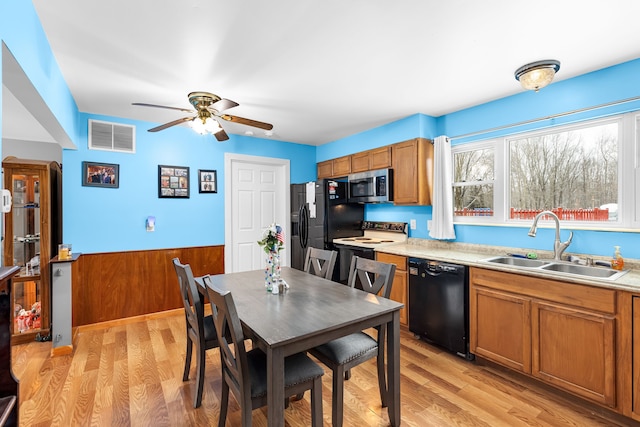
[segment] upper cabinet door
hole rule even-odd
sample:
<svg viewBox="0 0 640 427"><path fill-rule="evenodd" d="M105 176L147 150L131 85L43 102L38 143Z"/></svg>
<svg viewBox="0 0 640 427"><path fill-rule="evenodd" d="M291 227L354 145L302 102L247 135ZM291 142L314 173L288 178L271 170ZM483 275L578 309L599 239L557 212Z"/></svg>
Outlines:
<svg viewBox="0 0 640 427"><path fill-rule="evenodd" d="M346 176L351 173L351 156L345 156L343 157L337 158L333 160L333 177L341 177Z"/></svg>
<svg viewBox="0 0 640 427"><path fill-rule="evenodd" d="M321 162L317 163L317 175L318 179L331 178L333 175L333 160L328 160Z"/></svg>
<svg viewBox="0 0 640 427"><path fill-rule="evenodd" d="M351 172L354 173L367 171L372 169L370 165L371 151L366 151L364 152L356 153L351 156Z"/></svg>
<svg viewBox="0 0 640 427"><path fill-rule="evenodd" d="M428 140L421 138L418 138L395 144L394 143L392 154L394 174L394 204L417 205L430 205L432 196L433 174L433 144Z"/></svg>
<svg viewBox="0 0 640 427"><path fill-rule="evenodd" d="M388 168L392 167L392 146L385 146L376 149L370 150L369 153L370 160L369 161L371 170Z"/></svg>

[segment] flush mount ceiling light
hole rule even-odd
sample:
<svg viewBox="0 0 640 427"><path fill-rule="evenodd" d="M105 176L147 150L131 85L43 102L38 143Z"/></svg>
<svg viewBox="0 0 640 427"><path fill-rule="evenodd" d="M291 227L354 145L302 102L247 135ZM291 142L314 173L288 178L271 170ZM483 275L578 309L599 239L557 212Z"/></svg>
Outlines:
<svg viewBox="0 0 640 427"><path fill-rule="evenodd" d="M515 77L521 84L524 89L538 91L542 88L550 84L553 79L555 74L560 69L560 62L556 60L543 60L527 64L519 68L515 72Z"/></svg>

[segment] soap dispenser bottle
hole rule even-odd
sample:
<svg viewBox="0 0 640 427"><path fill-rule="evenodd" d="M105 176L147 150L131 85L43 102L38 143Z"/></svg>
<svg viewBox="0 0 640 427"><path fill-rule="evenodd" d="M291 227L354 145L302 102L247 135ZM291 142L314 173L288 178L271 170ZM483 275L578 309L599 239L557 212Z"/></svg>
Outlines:
<svg viewBox="0 0 640 427"><path fill-rule="evenodd" d="M620 246L614 246L615 249L611 264L611 268L615 270L623 270L624 266L624 261L620 252Z"/></svg>

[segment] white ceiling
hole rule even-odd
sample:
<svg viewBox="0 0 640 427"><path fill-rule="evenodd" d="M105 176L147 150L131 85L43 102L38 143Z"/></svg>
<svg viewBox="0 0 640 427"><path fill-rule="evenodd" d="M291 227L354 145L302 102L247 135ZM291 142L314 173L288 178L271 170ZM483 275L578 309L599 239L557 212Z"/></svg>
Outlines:
<svg viewBox="0 0 640 427"><path fill-rule="evenodd" d="M383 0L245 0L241 1L193 0L33 0L51 47L80 111L150 121L149 127L183 117L184 112L131 106L132 101L188 108L187 92L208 91L240 103L228 113L274 124L274 139L317 145L358 133L417 113L438 116L523 91L512 74L520 65L542 59L556 59L562 62L557 81L640 57L637 21L640 11L640 0L539 0L535 2L519 0ZM226 132L241 134L247 129L264 138L262 130L224 122Z"/></svg>

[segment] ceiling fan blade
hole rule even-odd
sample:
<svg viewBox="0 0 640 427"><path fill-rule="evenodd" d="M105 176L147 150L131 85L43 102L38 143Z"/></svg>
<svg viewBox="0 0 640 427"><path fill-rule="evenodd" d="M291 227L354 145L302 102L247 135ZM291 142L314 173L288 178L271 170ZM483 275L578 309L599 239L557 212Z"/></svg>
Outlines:
<svg viewBox="0 0 640 427"><path fill-rule="evenodd" d="M223 115L218 116L224 120L236 123L238 123L263 129L266 130L272 130L274 125L267 123L230 115L224 114Z"/></svg>
<svg viewBox="0 0 640 427"><path fill-rule="evenodd" d="M149 129L148 128L148 132L155 132L163 130L168 128L185 122L190 121L194 119L194 117L183 117L183 118L172 121L156 127Z"/></svg>
<svg viewBox="0 0 640 427"><path fill-rule="evenodd" d="M221 112L234 107L238 106L239 104L234 101L228 99L222 98L216 102L212 103L209 108L211 108L218 112Z"/></svg>
<svg viewBox="0 0 640 427"><path fill-rule="evenodd" d="M137 106L141 106L159 108L168 109L186 112L192 113L195 111L192 109L186 109L182 108L174 107L159 105L143 103L132 103L132 105Z"/></svg>
<svg viewBox="0 0 640 427"><path fill-rule="evenodd" d="M228 140L229 138L227 134L223 129L214 134L217 140L221 142L222 141Z"/></svg>

